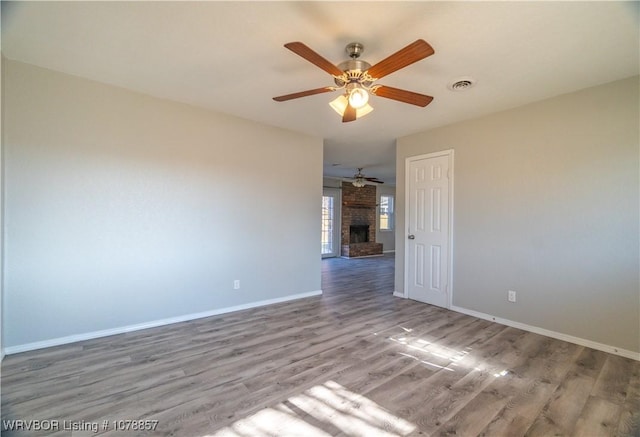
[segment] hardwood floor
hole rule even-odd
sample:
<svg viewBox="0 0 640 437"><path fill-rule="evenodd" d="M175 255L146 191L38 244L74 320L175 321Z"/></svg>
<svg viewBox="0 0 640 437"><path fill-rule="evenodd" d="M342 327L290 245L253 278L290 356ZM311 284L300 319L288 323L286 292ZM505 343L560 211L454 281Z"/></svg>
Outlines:
<svg viewBox="0 0 640 437"><path fill-rule="evenodd" d="M398 436L419 435L500 436L599 435L640 436L640 363L613 355L392 296L393 284L393 255L379 258L323 260L323 296L10 356L2 362L2 417L5 430L9 420L40 420L40 426L52 426L58 420L59 431L6 431L6 435L151 435L196 437L213 436ZM122 430L128 425L152 426L158 421L155 431ZM130 419L148 422L123 422Z"/></svg>

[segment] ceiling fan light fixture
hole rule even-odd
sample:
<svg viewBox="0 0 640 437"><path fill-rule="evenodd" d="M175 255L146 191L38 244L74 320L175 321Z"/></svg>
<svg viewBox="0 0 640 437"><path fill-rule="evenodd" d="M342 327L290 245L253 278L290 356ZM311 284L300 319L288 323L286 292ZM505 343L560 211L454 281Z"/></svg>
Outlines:
<svg viewBox="0 0 640 437"><path fill-rule="evenodd" d="M369 99L369 95L367 91L363 88L355 88L350 92L348 101L351 106L356 109L360 109L367 105Z"/></svg>
<svg viewBox="0 0 640 437"><path fill-rule="evenodd" d="M348 103L347 99L344 95L340 95L335 99L328 104L335 110L336 114L337 113L341 116L343 116L345 110Z"/></svg>
<svg viewBox="0 0 640 437"><path fill-rule="evenodd" d="M362 108L356 109L356 114L357 118L359 118L366 115L372 111L373 111L374 108L367 103Z"/></svg>
<svg viewBox="0 0 640 437"><path fill-rule="evenodd" d="M339 96L335 99L328 104L342 117L349 102L345 94ZM371 112L374 108L367 103L363 107L359 108L356 108L356 119L364 116Z"/></svg>
<svg viewBox="0 0 640 437"><path fill-rule="evenodd" d="M352 183L353 186L357 188L361 188L365 186L366 184L364 175L362 173L362 168L358 168L358 172L354 175L354 179Z"/></svg>

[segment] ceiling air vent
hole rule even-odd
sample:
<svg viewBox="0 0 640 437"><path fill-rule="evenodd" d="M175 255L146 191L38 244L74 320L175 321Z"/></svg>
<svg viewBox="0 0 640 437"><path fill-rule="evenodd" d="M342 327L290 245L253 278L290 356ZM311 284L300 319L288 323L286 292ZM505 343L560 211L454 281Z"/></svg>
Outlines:
<svg viewBox="0 0 640 437"><path fill-rule="evenodd" d="M461 78L454 81L449 84L448 88L453 91L463 91L468 89L474 86L476 81L472 78L468 77L463 77L465 78Z"/></svg>

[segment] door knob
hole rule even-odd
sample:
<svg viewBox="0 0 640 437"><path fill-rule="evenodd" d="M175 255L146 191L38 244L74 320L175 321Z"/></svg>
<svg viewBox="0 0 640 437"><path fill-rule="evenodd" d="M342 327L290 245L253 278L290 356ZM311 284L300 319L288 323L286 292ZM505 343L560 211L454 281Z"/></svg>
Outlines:
<svg viewBox="0 0 640 437"><path fill-rule="evenodd" d="M408 239L412 240L415 239L415 235L411 234L409 236L408 234Z"/></svg>

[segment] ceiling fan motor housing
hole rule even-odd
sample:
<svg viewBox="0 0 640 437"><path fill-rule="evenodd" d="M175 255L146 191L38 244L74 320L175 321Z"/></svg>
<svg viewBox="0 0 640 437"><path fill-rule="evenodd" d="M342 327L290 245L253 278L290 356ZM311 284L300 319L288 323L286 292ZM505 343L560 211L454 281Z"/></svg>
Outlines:
<svg viewBox="0 0 640 437"><path fill-rule="evenodd" d="M362 60L358 59L364 50L364 45L357 42L351 42L344 49L351 59L338 64L338 68L345 72L348 81L344 81L343 78L335 78L334 81L340 87L342 87L349 83L360 82L360 78L363 72L367 71L372 65Z"/></svg>
<svg viewBox="0 0 640 437"><path fill-rule="evenodd" d="M359 81L361 74L369 69L372 65L365 61L357 59L350 59L352 60L345 61L339 64L338 67L345 72L350 82L355 82ZM341 87L348 83L348 82L344 82L341 78L335 78L334 80L337 85Z"/></svg>

